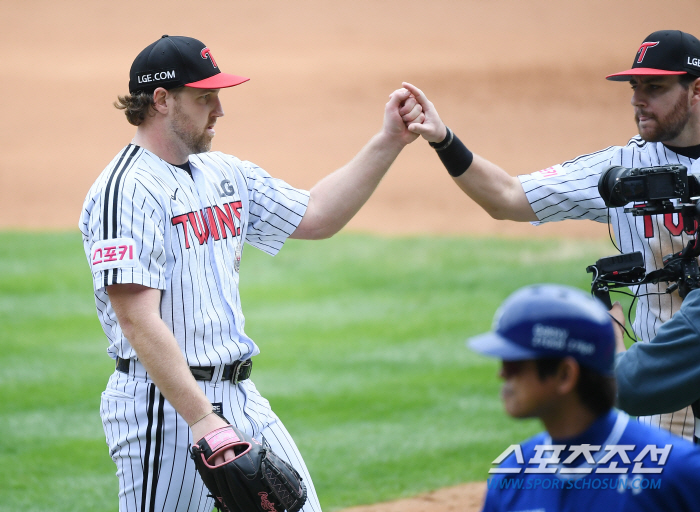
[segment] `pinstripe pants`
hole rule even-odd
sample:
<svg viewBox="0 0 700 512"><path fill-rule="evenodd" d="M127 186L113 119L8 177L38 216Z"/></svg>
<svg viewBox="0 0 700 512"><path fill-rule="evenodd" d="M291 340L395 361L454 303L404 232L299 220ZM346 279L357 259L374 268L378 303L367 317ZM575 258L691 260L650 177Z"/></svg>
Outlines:
<svg viewBox="0 0 700 512"><path fill-rule="evenodd" d="M100 412L110 454L117 467L117 475L119 482L119 512L156 512L189 511L210 512L214 507L214 500L207 496L208 492L197 472L193 461L188 454L188 446L193 442L189 427L148 378L140 364L132 362L130 375L115 371L102 395ZM216 380L216 376L211 382L197 381L212 403L221 403L224 416L234 425L259 440L264 437L275 453L288 462L301 474L307 488L308 499L301 512L321 512L320 504L307 468L291 436L271 409L268 401L261 396L250 379L234 385Z"/></svg>

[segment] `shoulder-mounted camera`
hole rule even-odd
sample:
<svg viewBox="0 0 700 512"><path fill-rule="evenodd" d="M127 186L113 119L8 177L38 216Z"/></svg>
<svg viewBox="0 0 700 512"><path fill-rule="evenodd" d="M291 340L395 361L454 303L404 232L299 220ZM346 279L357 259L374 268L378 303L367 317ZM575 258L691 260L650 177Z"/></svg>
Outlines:
<svg viewBox="0 0 700 512"><path fill-rule="evenodd" d="M599 193L608 207L623 207L633 202L633 207L627 207L623 210L635 216L677 213L682 216L684 231L690 235L695 235L681 251L663 257L664 267L647 273L642 253L638 252L618 255L600 259L593 265L588 266L586 270L593 274L591 289L593 295L602 300L608 308L612 307L609 295L610 289L665 281L673 284L666 289L666 293L671 293L677 289L681 297L685 297L689 291L700 287L700 274L697 258L700 254L696 231L700 214L698 202L700 194L700 182L695 175L688 175L686 166L678 164L652 167L630 168L611 166L601 174L598 185Z"/></svg>

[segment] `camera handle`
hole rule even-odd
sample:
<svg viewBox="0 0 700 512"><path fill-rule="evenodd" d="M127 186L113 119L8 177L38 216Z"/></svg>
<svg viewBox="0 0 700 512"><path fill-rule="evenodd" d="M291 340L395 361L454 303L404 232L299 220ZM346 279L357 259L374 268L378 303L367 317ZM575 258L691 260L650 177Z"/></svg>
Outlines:
<svg viewBox="0 0 700 512"><path fill-rule="evenodd" d="M691 290L700 288L700 272L697 259L700 254L700 246L697 231L697 220L700 214L699 203L681 204L680 212L683 222L685 232L690 235L695 234L695 238L690 240L684 249L677 253L664 259L664 267L678 265L678 262L672 260L680 260L679 265L679 276L677 281L668 288L669 293L678 289L680 297L684 298Z"/></svg>
<svg viewBox="0 0 700 512"><path fill-rule="evenodd" d="M692 290L700 288L700 269L699 271L697 260L694 258L690 261L683 260L682 265L682 276L678 283L679 294L683 299Z"/></svg>
<svg viewBox="0 0 700 512"><path fill-rule="evenodd" d="M643 255L639 252L633 252L635 253L623 254L599 259L594 265L589 265L586 269L587 272L593 274L591 285L591 294L598 299L606 306L609 311L612 307L612 304L609 293L611 289L636 284L640 284L646 276L644 265Z"/></svg>
<svg viewBox="0 0 700 512"><path fill-rule="evenodd" d="M612 304L609 291L611 291L609 287L603 283L596 283L592 288L592 294L597 298L603 302L608 311L612 309Z"/></svg>
<svg viewBox="0 0 700 512"><path fill-rule="evenodd" d="M638 252L618 255L599 259L595 265L587 266L586 271L593 274L591 289L592 294L597 298L610 310L613 306L609 293L611 289L644 284L655 284L661 281L674 282L667 288L666 293L671 293L677 289L683 299L691 290L700 288L700 268L698 268L698 256L700 256L700 241L697 234L700 215L700 202L688 204L683 204L673 210L681 215L685 232L689 235L695 235L680 252L663 257L663 267L646 273L642 255ZM624 210L637 214L645 213L640 209L633 208Z"/></svg>
<svg viewBox="0 0 700 512"><path fill-rule="evenodd" d="M681 251L664 260L664 266L667 267L675 265L679 265L679 274L677 282L668 287L667 292L672 292L678 289L680 297L683 298L692 290L700 288L700 270L697 259L700 254L700 245L697 238L689 241L686 247Z"/></svg>

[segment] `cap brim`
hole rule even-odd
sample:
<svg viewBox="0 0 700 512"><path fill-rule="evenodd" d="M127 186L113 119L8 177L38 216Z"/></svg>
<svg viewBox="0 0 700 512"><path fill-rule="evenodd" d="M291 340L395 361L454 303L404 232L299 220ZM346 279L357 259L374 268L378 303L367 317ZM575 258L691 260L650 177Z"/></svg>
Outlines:
<svg viewBox="0 0 700 512"><path fill-rule="evenodd" d="M231 87L235 86L250 80L249 78L223 73L219 73L208 78L195 82L184 84L188 87L203 89L217 89Z"/></svg>
<svg viewBox="0 0 700 512"><path fill-rule="evenodd" d="M538 358L538 353L524 348L493 332L483 334L467 339L467 346L477 352L488 356L497 357L506 361L515 361L533 359Z"/></svg>
<svg viewBox="0 0 700 512"><path fill-rule="evenodd" d="M624 71L606 76L606 80L617 81L628 81L633 76L643 76L666 75L677 75L688 74L684 71L672 71L649 68L634 68Z"/></svg>

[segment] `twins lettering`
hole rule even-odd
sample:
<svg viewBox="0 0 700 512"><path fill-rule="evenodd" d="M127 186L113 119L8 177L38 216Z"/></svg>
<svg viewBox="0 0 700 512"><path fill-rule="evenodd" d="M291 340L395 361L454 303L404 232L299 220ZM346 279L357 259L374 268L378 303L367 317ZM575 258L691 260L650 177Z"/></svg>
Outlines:
<svg viewBox="0 0 700 512"><path fill-rule="evenodd" d="M677 214L668 213L663 215L663 226L674 236L680 236L684 230L684 224L682 216ZM652 216L648 215L643 217L644 221L644 234L645 238L654 238L654 223L652 220ZM695 234L697 227L697 220L694 226L687 234L691 235Z"/></svg>
<svg viewBox="0 0 700 512"><path fill-rule="evenodd" d="M190 227L200 245L206 243L210 236L216 241L227 238L229 234L233 236L240 235L240 225L242 204L240 200L224 204L223 209L216 205L212 207L208 207L203 210L190 212L177 216L172 219L172 226L182 225L186 249L190 248L189 234L190 230L188 226ZM234 218L237 218L239 226L237 228Z"/></svg>

